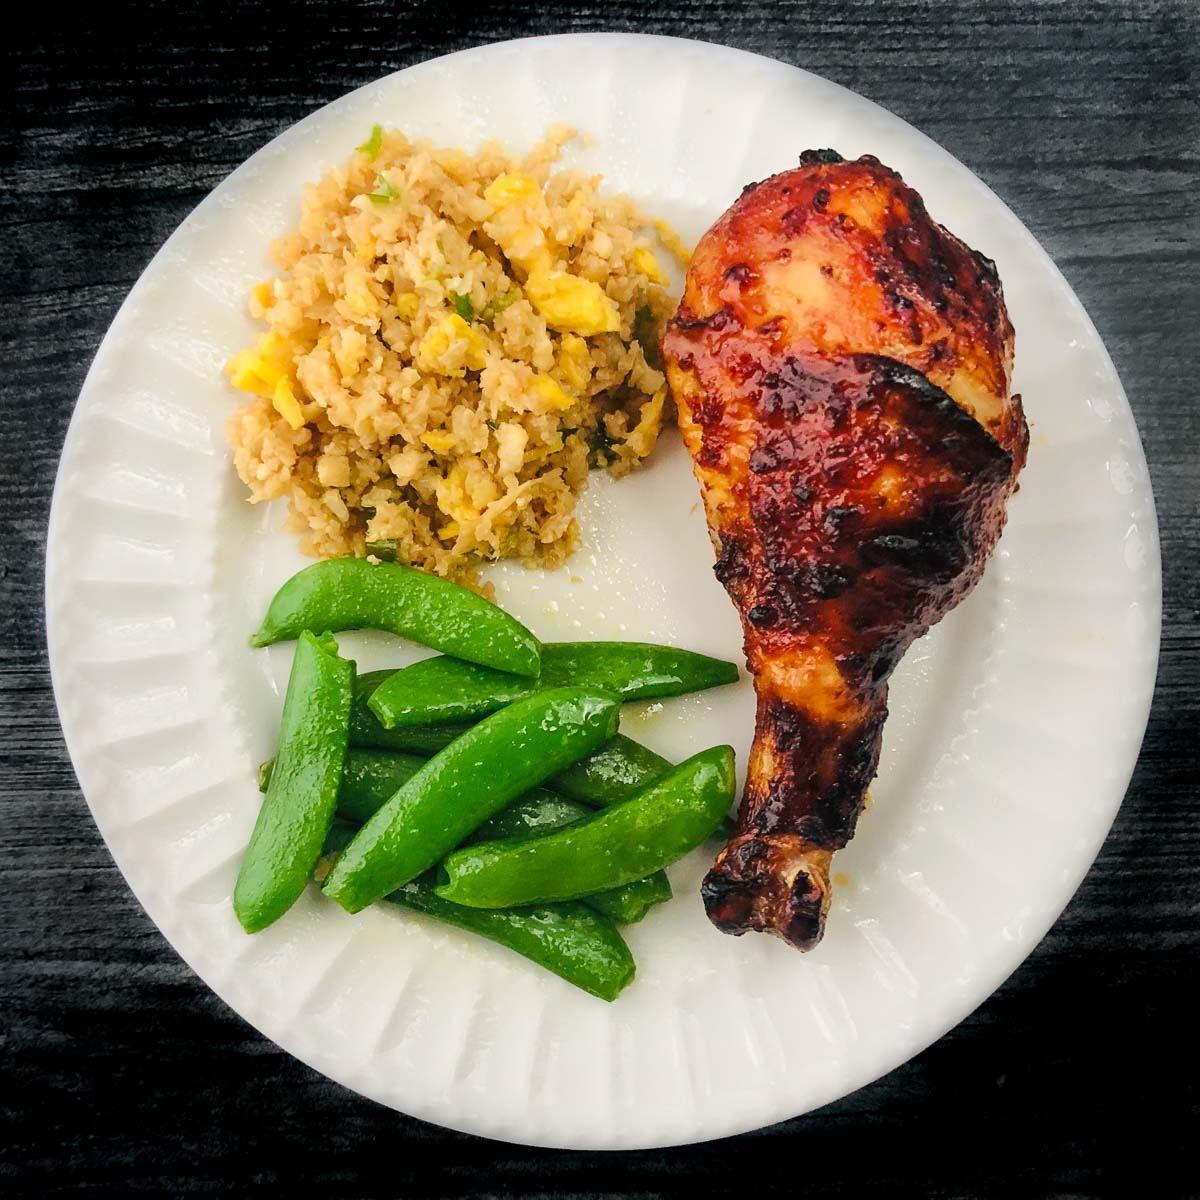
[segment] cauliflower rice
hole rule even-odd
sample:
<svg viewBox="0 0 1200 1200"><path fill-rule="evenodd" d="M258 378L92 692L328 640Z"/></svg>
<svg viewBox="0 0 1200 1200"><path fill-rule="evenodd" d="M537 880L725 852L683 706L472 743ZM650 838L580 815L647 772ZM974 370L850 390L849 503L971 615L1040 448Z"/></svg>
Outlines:
<svg viewBox="0 0 1200 1200"><path fill-rule="evenodd" d="M504 557L547 568L561 564L580 542L574 507L595 465L623 475L652 452L669 396L658 358L659 335L673 307L664 272L649 243L653 226L627 197L600 194L600 177L553 167L573 131L557 127L522 160L490 141L474 156L376 128L347 164L306 189L299 228L274 242L270 257L283 274L252 289L250 312L270 329L225 367L235 385L254 395L229 421L227 435L252 502L288 496L288 528L298 533L303 551L318 557L375 554L469 581L479 563ZM669 228L656 222L663 244L681 260L685 253Z"/></svg>

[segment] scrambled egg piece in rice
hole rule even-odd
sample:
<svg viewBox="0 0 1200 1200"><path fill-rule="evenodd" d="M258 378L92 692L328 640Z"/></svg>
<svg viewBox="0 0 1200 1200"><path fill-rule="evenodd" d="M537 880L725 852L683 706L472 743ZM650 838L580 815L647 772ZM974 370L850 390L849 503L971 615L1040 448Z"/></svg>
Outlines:
<svg viewBox="0 0 1200 1200"><path fill-rule="evenodd" d="M678 238L660 222L650 222L627 197L602 195L598 176L553 167L573 131L558 127L524 159L514 159L493 142L473 156L376 128L347 164L306 190L299 228L271 247L280 277L252 289L250 312L270 326L253 347L235 356L225 368L235 386L253 395L227 425L237 470L253 501L289 497L289 524L306 552L321 557L376 554L468 581L479 563L509 556L537 566L558 566L580 542L573 510L592 466L621 476L653 450L669 401L657 351L662 326L674 307L651 237L684 258Z"/></svg>

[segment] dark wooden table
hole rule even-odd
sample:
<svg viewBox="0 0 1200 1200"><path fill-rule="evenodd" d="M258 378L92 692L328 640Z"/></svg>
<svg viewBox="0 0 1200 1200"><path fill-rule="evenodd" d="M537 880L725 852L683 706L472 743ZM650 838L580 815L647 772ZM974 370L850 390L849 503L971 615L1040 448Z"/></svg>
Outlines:
<svg viewBox="0 0 1200 1200"><path fill-rule="evenodd" d="M42 1196L62 1190L241 1193L255 1186L301 1195L709 1195L734 1189L775 1195L1177 1195L1200 1190L1191 1139L1196 1121L1200 737L1198 296L1200 7L1191 0L931 3L911 0L760 4L691 0L650 21L628 0L586 5L172 3L39 9L29 30L6 34L0 199L1 424L0 713L5 875L0 893L1 1191ZM871 97L924 130L981 175L1022 217L1069 278L1114 355L1143 434L1159 506L1165 576L1164 642L1155 708L1129 795L1096 865L1053 932L997 994L946 1038L881 1081L814 1114L738 1139L678 1150L606 1155L532 1151L455 1134L391 1113L328 1082L252 1031L184 967L132 898L93 827L62 743L47 671L42 609L43 539L57 456L84 372L116 308L152 253L187 212L240 161L297 119L353 87L441 52L530 33L601 28L663 32L730 43L804 66Z"/></svg>

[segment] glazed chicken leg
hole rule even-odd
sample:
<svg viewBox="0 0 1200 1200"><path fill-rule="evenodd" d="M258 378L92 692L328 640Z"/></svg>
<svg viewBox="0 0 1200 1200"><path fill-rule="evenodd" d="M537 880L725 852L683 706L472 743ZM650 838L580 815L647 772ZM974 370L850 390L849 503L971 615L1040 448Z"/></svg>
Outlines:
<svg viewBox="0 0 1200 1200"><path fill-rule="evenodd" d="M716 860L701 889L710 920L728 933L764 929L805 950L820 940L829 903L831 854L849 841L878 763L889 677L908 646L962 599L977 582L1004 523L1005 506L1023 462L1029 436L1018 397L1008 394L1013 337L994 266L930 219L919 196L873 157L850 162L824 150L803 155L800 167L749 188L698 244L682 301L663 344L684 439L692 455L717 556L715 571L739 610L758 699L756 731L735 835Z"/></svg>

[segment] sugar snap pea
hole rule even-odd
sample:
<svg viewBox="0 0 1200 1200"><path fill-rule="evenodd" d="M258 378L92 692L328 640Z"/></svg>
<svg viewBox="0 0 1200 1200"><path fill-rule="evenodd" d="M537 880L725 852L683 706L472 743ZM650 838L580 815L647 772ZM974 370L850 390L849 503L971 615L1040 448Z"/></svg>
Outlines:
<svg viewBox="0 0 1200 1200"><path fill-rule="evenodd" d="M518 675L536 676L540 668L540 644L531 632L496 605L456 584L410 567L350 557L325 560L302 569L278 590L260 627L250 641L257 647L297 637L302 630L314 631L371 628L391 632L459 658Z"/></svg>
<svg viewBox="0 0 1200 1200"><path fill-rule="evenodd" d="M541 789L534 789L496 814L476 830L466 844L517 837L567 826L590 816L594 810L581 803ZM672 898L672 889L664 871L659 870L646 876L582 898L583 902L619 925L640 922L652 907Z"/></svg>
<svg viewBox="0 0 1200 1200"><path fill-rule="evenodd" d="M618 734L595 752L559 773L549 784L556 792L595 806L603 807L624 799L670 771L674 764L647 747L622 734Z"/></svg>
<svg viewBox="0 0 1200 1200"><path fill-rule="evenodd" d="M395 673L393 668L365 673L357 678L350 727L350 742L352 746L368 747L431 756L446 746L476 722L463 722L407 728L385 729L368 706L369 696L386 678Z"/></svg>
<svg viewBox="0 0 1200 1200"><path fill-rule="evenodd" d="M673 893L666 871L658 870L624 884L582 897L580 901L618 925L636 924L643 920L651 909L672 899Z"/></svg>
<svg viewBox="0 0 1200 1200"><path fill-rule="evenodd" d="M337 805L338 817L362 825L428 760L412 755L351 747L347 753ZM472 842L501 839L563 826L591 815L591 807L541 788L534 788L483 823L467 841ZM659 872L584 899L587 904L621 925L640 921L652 906L671 899L671 888L664 872ZM266 790L272 772L274 759L259 768L260 790Z"/></svg>
<svg viewBox="0 0 1200 1200"><path fill-rule="evenodd" d="M551 832L464 847L449 855L443 864L437 892L442 898L472 907L499 908L570 899L620 885L665 866L699 844L716 828L733 799L735 779L733 750L720 745L695 755L637 794L572 825Z"/></svg>
<svg viewBox="0 0 1200 1200"><path fill-rule="evenodd" d="M421 756L358 749L353 747L348 752L338 797L338 815L362 824L367 820L410 778L425 765L427 759Z"/></svg>
<svg viewBox="0 0 1200 1200"><path fill-rule="evenodd" d="M647 747L619 733L600 749L559 773L547 782L547 786L559 793L596 807L606 807L627 798L672 770L673 764ZM734 834L734 823L725 816L710 836L718 840L726 840Z"/></svg>
<svg viewBox="0 0 1200 1200"><path fill-rule="evenodd" d="M236 915L246 932L258 932L280 917L301 894L316 863L332 821L346 755L354 673L354 664L338 656L336 641L328 633L319 638L304 630L298 639L281 718L278 755L235 886L233 902Z"/></svg>
<svg viewBox="0 0 1200 1200"><path fill-rule="evenodd" d="M351 746L347 752L337 804L337 815L343 820L363 824L394 795L396 791L426 764L429 757ZM480 826L480 830L497 830L490 837L510 836L537 828L557 826L590 814L592 809L543 789L535 788ZM258 773L260 791L266 790L275 766L275 759L261 763Z"/></svg>
<svg viewBox="0 0 1200 1200"><path fill-rule="evenodd" d="M624 798L671 769L672 765L667 759L619 732L600 748L554 776L546 785L555 791L593 806L602 806ZM449 722L442 724L384 729L368 706L373 692L396 671L384 669L362 674L356 681L350 738L351 745L427 755L435 754L471 727L474 722Z"/></svg>
<svg viewBox="0 0 1200 1200"><path fill-rule="evenodd" d="M421 874L462 841L477 826L526 791L598 747L614 733L619 719L619 698L604 693L571 687L539 692L488 717L434 756L375 813L347 848L325 882L325 891L352 913Z"/></svg>
<svg viewBox="0 0 1200 1200"><path fill-rule="evenodd" d="M542 788L535 788L494 815L477 828L467 839L467 843L496 840L557 828L590 815L595 810Z"/></svg>
<svg viewBox="0 0 1200 1200"><path fill-rule="evenodd" d="M672 769L671 762L635 740L618 733L601 747L546 781L546 786L554 791L592 806L604 806L624 799ZM369 708L369 698L382 682L396 672L392 668L362 674L356 679L350 738L351 746L369 747L429 756L438 752L472 726L472 721L385 729ZM726 818L712 835L715 839L726 840L733 834L733 822Z"/></svg>
<svg viewBox="0 0 1200 1200"><path fill-rule="evenodd" d="M383 899L455 927L472 932L508 948L547 969L572 984L606 1001L613 1001L635 976L635 965L631 952L611 922L592 909L578 902L505 910L489 910L459 906L436 895L432 878L428 875L412 880ZM354 838L354 826L339 825L331 832L323 862L327 864Z"/></svg>
<svg viewBox="0 0 1200 1200"><path fill-rule="evenodd" d="M373 692L368 704L385 728L478 718L539 689L571 684L598 688L619 695L626 701L679 695L737 681L739 671L735 664L673 647L627 642L566 642L542 644L540 676L533 680L451 657L431 657L394 673Z"/></svg>
<svg viewBox="0 0 1200 1200"><path fill-rule="evenodd" d="M587 905L576 902L504 910L471 908L449 902L438 895L432 879L425 875L392 892L386 899L505 945L593 995L610 1002L635 978L635 964L631 952L612 922Z"/></svg>

